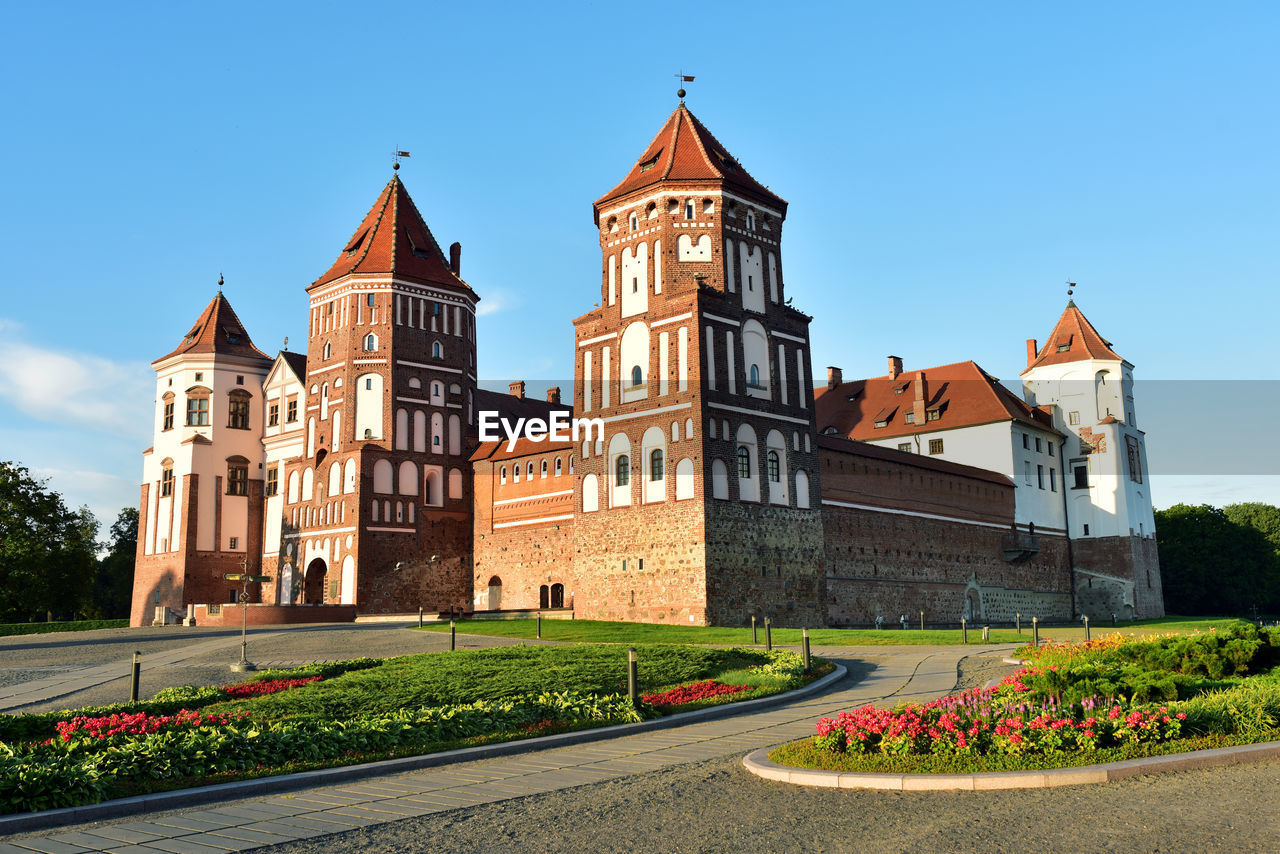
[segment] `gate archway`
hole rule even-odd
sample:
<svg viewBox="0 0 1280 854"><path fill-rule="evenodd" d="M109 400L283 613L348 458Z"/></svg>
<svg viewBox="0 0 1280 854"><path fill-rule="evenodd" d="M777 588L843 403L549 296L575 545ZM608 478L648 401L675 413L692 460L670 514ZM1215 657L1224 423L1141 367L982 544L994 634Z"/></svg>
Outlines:
<svg viewBox="0 0 1280 854"><path fill-rule="evenodd" d="M303 604L323 604L327 572L326 562L320 558L315 558L307 567L304 577Z"/></svg>

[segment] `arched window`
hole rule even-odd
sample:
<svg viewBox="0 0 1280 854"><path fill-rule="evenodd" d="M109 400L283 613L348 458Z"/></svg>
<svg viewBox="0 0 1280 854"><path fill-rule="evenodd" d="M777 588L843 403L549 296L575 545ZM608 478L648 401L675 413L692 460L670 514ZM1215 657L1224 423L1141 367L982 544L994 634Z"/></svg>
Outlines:
<svg viewBox="0 0 1280 854"><path fill-rule="evenodd" d="M660 449L654 449L650 455L650 481L660 481L664 479L664 470L663 451Z"/></svg>
<svg viewBox="0 0 1280 854"><path fill-rule="evenodd" d="M569 459L569 474L574 474L574 457L571 455Z"/></svg>
<svg viewBox="0 0 1280 854"><path fill-rule="evenodd" d="M517 483L520 482L521 474L521 465L518 463L513 466L513 482Z"/></svg>
<svg viewBox="0 0 1280 854"><path fill-rule="evenodd" d="M562 473L562 461L560 457L555 458L554 471L555 476L560 476Z"/></svg>
<svg viewBox="0 0 1280 854"><path fill-rule="evenodd" d="M633 366L631 374L632 386L637 387L643 385L643 378L642 371L639 365Z"/></svg>
<svg viewBox="0 0 1280 854"><path fill-rule="evenodd" d="M173 471L173 460L167 458L162 463L161 489L160 493L161 497L168 497L172 495L173 491L174 478Z"/></svg>
<svg viewBox="0 0 1280 854"><path fill-rule="evenodd" d="M625 486L629 485L629 458L625 455L617 457L615 484L618 486Z"/></svg>
<svg viewBox="0 0 1280 854"><path fill-rule="evenodd" d="M744 445L739 445L737 451L738 475L740 479L749 479L752 477L751 472L751 462L749 449Z"/></svg>
<svg viewBox="0 0 1280 854"><path fill-rule="evenodd" d="M330 342L325 342L323 349L323 354L322 359L328 361L331 357L332 347Z"/></svg>
<svg viewBox="0 0 1280 854"><path fill-rule="evenodd" d="M749 365L748 378L748 385L754 387L760 387L760 374L758 365L754 364Z"/></svg>
<svg viewBox="0 0 1280 854"><path fill-rule="evenodd" d="M507 482L507 469L504 465L500 469L500 484L504 486Z"/></svg>
<svg viewBox="0 0 1280 854"><path fill-rule="evenodd" d="M376 351L378 346L377 337L374 333L368 333L363 340L363 351Z"/></svg>
<svg viewBox="0 0 1280 854"><path fill-rule="evenodd" d="M778 452L770 450L767 455L768 471L769 480L776 483L780 481L780 462Z"/></svg>
<svg viewBox="0 0 1280 854"><path fill-rule="evenodd" d="M695 206L693 200L689 200L685 202L684 217L687 220L693 220L695 217Z"/></svg>
<svg viewBox="0 0 1280 854"><path fill-rule="evenodd" d="M540 474L542 478L546 478L548 475L548 463L545 459L541 461Z"/></svg>
<svg viewBox="0 0 1280 854"><path fill-rule="evenodd" d="M534 467L532 462L530 461L527 465L526 472L528 480L532 480L534 475Z"/></svg>
<svg viewBox="0 0 1280 854"><path fill-rule="evenodd" d="M443 351L441 343L437 341L432 343L432 358L439 359L443 357Z"/></svg>
<svg viewBox="0 0 1280 854"><path fill-rule="evenodd" d="M755 231L756 225L755 215L753 210L748 210L746 215L747 229L751 231Z"/></svg>
<svg viewBox="0 0 1280 854"><path fill-rule="evenodd" d="M210 389L201 387L194 387L187 390L186 395L186 426L209 426Z"/></svg>
<svg viewBox="0 0 1280 854"><path fill-rule="evenodd" d="M633 212L629 218L629 230L634 231L638 230L638 218L637 214Z"/></svg>

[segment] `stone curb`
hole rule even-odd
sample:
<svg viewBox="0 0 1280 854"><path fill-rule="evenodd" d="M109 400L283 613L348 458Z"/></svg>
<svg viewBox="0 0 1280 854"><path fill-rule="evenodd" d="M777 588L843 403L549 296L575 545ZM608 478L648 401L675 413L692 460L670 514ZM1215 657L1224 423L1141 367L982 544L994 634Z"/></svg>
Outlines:
<svg viewBox="0 0 1280 854"><path fill-rule="evenodd" d="M904 791L957 790L983 791L1003 789L1042 788L1110 782L1146 774L1207 768L1280 757L1280 740L1256 744L1196 751L1079 767L1043 770L944 775L940 774L903 774L840 772L796 768L775 763L768 759L769 747L754 751L744 758L743 765L748 771L762 778L791 784L835 788Z"/></svg>
<svg viewBox="0 0 1280 854"><path fill-rule="evenodd" d="M165 792L119 799L88 805L0 816L0 840L11 833L120 818L132 815L188 807L258 795L265 795L480 759L575 745L723 718L784 704L822 691L846 677L847 667L835 663L835 671L807 686L772 696L707 708L631 724L622 724L436 753Z"/></svg>

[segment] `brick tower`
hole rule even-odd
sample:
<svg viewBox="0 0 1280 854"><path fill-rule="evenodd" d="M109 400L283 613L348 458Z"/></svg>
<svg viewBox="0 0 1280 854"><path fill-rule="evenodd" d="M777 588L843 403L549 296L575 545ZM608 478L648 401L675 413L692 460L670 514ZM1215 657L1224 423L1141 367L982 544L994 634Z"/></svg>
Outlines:
<svg viewBox="0 0 1280 854"><path fill-rule="evenodd" d="M222 577L224 573L242 572L246 562L250 572L257 572L262 551L263 488L261 430L261 384L272 360L255 347L226 297L219 290L175 350L151 363L157 378L153 446L144 452L144 478L141 488L139 532L130 625L151 625L160 607L179 613L190 603L227 603L240 588Z"/></svg>
<svg viewBox="0 0 1280 854"><path fill-rule="evenodd" d="M599 307L575 320L575 414L605 421L604 438L582 444L576 533L576 607L584 617L733 626L765 614L792 626L824 623L823 545L808 339L810 317L788 305L779 243L788 204L750 176L681 102L622 182L593 205L603 259Z"/></svg>
<svg viewBox="0 0 1280 854"><path fill-rule="evenodd" d="M471 422L475 379L475 294L459 275L461 246L455 242L446 258L397 175L390 180L328 271L307 288L310 305L301 457L284 463L283 523L278 560L280 583L274 601L357 604L362 614L460 607L470 601L471 479L464 437Z"/></svg>

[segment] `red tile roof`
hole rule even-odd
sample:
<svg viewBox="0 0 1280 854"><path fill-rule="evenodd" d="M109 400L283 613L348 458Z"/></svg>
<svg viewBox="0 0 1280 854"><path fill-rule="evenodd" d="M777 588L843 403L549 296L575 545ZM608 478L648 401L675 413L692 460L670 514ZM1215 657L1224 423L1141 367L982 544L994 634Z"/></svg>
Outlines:
<svg viewBox="0 0 1280 854"><path fill-rule="evenodd" d="M477 387L474 396L474 406L477 413L483 411L497 411L500 418L504 418L513 423L519 418L525 419L538 418L548 421L552 411L565 411L572 418L572 407L565 404L553 404L542 399L526 397L522 398ZM513 451L507 451L507 440L480 443L470 457L472 461L508 459L542 453L571 450L572 442L553 442L547 441L533 442L520 437Z"/></svg>
<svg viewBox="0 0 1280 854"><path fill-rule="evenodd" d="M988 470L958 463L936 457L904 452L842 437L819 434L817 441L818 447L869 458L980 480L1003 486L1014 486L1013 482L1007 476Z"/></svg>
<svg viewBox="0 0 1280 854"><path fill-rule="evenodd" d="M819 433L833 427L839 436L866 441L958 428L1010 420L1022 422L1044 430L1054 431L1051 416L1029 406L974 362L967 361L901 374L892 380L888 375L843 383L833 388L821 387L815 390L815 414ZM906 414L912 411L921 372L925 378L925 410L939 413L935 420L924 419L924 423L906 423ZM875 422L886 421L886 426L877 428Z"/></svg>
<svg viewBox="0 0 1280 854"><path fill-rule="evenodd" d="M1034 367L1094 359L1123 361L1122 357L1115 353L1110 342L1102 337L1071 299L1042 349L1022 373L1026 373Z"/></svg>
<svg viewBox="0 0 1280 854"><path fill-rule="evenodd" d="M681 102L620 184L600 198L595 204L597 212L607 202L637 190L665 181L706 181L744 192L776 207L785 215L787 203L753 178Z"/></svg>
<svg viewBox="0 0 1280 854"><path fill-rule="evenodd" d="M219 291L201 314L191 329L175 350L154 361L159 362L180 354L206 354L229 355L260 359L270 362L271 358L254 346L246 330L223 293Z"/></svg>
<svg viewBox="0 0 1280 854"><path fill-rule="evenodd" d="M316 280L311 287L324 284L351 274L388 274L404 280L470 291L470 287L452 271L448 261L399 178L396 174L387 184L330 269Z"/></svg>

